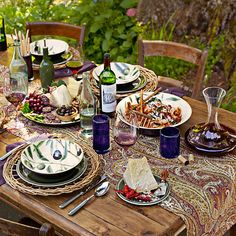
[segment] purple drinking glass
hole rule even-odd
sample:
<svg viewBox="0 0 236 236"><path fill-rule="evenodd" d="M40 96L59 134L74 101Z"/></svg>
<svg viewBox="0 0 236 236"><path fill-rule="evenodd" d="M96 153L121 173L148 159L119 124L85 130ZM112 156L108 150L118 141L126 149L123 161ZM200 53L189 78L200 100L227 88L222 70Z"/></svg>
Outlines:
<svg viewBox="0 0 236 236"><path fill-rule="evenodd" d="M110 137L109 130L110 128L109 121L110 123L108 115L100 114L99 115L95 115L93 118L92 125L93 123L93 149L99 154L104 154L110 151Z"/></svg>
<svg viewBox="0 0 236 236"><path fill-rule="evenodd" d="M160 130L160 155L166 158L173 158L178 157L178 156L180 152L180 133L178 128L172 127L166 127Z"/></svg>

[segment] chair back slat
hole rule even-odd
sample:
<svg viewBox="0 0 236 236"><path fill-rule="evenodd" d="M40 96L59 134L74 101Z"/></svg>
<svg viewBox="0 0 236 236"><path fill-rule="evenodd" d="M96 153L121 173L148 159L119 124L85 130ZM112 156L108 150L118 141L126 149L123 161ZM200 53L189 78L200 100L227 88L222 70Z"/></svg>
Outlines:
<svg viewBox="0 0 236 236"><path fill-rule="evenodd" d="M54 236L55 234L54 228L50 225L51 224L46 223L41 226L41 228L38 228L31 226L11 221L6 219L0 218L0 232L10 236L12 235L17 236Z"/></svg>
<svg viewBox="0 0 236 236"><path fill-rule="evenodd" d="M204 72L208 54L206 50L202 51L196 48L194 48L184 44L174 42L157 40L144 40L140 39L138 43L138 64L144 67L144 56L164 56L183 60L191 63L196 65L197 67L196 77L194 78L194 82L192 92L192 98L200 98L201 89L204 77Z"/></svg>
<svg viewBox="0 0 236 236"><path fill-rule="evenodd" d="M85 25L79 26L58 22L27 22L26 25L26 29L29 29L29 35L31 42L32 40L32 36L40 35L57 36L61 36L71 38L77 40L78 46L81 46L83 43L85 31Z"/></svg>

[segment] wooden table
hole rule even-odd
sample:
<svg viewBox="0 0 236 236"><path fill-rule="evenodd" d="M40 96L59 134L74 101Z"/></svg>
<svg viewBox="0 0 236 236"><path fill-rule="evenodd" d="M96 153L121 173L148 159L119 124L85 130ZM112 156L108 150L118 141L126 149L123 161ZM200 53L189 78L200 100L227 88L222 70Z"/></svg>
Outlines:
<svg viewBox="0 0 236 236"><path fill-rule="evenodd" d="M69 217L66 212L92 193L91 192L82 197L65 209L59 209L58 205L74 193L57 196L44 197L27 195L19 192L13 189L4 183L0 188L0 199L10 205L41 223L47 222L51 223L60 234L65 235L153 235L176 235L185 227L182 219L178 216L158 206L146 207L138 207L126 203L117 197L114 191L114 186L105 197L96 199L93 203L88 205L73 217ZM191 105L193 112L191 119L180 127L182 135L190 126L206 120L207 113L206 104L189 98L185 98L187 102ZM0 135L0 155L4 155L6 145L21 140L21 139L7 132L5 132ZM236 114L221 109L219 116L220 122L232 127L236 127ZM0 64L2 64L3 57L0 53ZM233 228L232 235L236 233Z"/></svg>

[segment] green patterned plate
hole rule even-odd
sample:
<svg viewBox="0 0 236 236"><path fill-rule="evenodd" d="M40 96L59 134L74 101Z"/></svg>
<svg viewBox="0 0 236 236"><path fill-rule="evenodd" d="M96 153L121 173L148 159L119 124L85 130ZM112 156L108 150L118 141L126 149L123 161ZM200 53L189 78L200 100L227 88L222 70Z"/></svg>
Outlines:
<svg viewBox="0 0 236 236"><path fill-rule="evenodd" d="M123 195L120 193L116 192L117 195L123 200L128 203L139 206L149 206L158 204L167 199L170 193L170 187L168 182L163 183L164 185L165 183L166 189L165 194L161 196L159 196L155 198L151 201L150 202L140 201L133 199L135 200L128 199ZM125 183L123 178L121 179L120 179L116 186L116 190L123 190ZM158 184L162 183L161 182L161 181L160 177L156 176L154 176Z"/></svg>
<svg viewBox="0 0 236 236"><path fill-rule="evenodd" d="M60 177L52 178L47 178L49 177L43 175L39 175L29 170L25 167L23 165L20 160L18 162L16 167L16 171L18 175L21 179L27 183L31 184L38 187L54 187L63 186L67 184L71 183L77 180L83 175L86 170L88 165L87 160L88 159L84 158L83 159L78 166L77 166L73 169L68 172L70 173L63 174L65 175L60 174Z"/></svg>
<svg viewBox="0 0 236 236"><path fill-rule="evenodd" d="M72 169L78 165L82 160L84 156L84 153L81 147L76 143L69 140L59 139L47 139L32 143L23 150L21 154L21 161L24 166L31 171L40 174L51 175L63 173L68 171Z"/></svg>

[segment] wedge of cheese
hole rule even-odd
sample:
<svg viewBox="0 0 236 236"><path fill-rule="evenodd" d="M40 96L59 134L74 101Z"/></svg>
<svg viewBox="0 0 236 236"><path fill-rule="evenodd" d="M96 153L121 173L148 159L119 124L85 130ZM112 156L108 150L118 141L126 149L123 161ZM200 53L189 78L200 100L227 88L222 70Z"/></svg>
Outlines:
<svg viewBox="0 0 236 236"><path fill-rule="evenodd" d="M62 85L58 87L51 93L50 99L50 103L51 105L56 107L60 107L64 105L66 106L66 107L71 105L72 99L67 87L64 85Z"/></svg>
<svg viewBox="0 0 236 236"><path fill-rule="evenodd" d="M123 177L125 182L130 188L134 189L137 193L144 192L148 192L157 188L159 186L158 185L153 175L147 160L145 156L141 159L129 159L126 171L124 173Z"/></svg>

